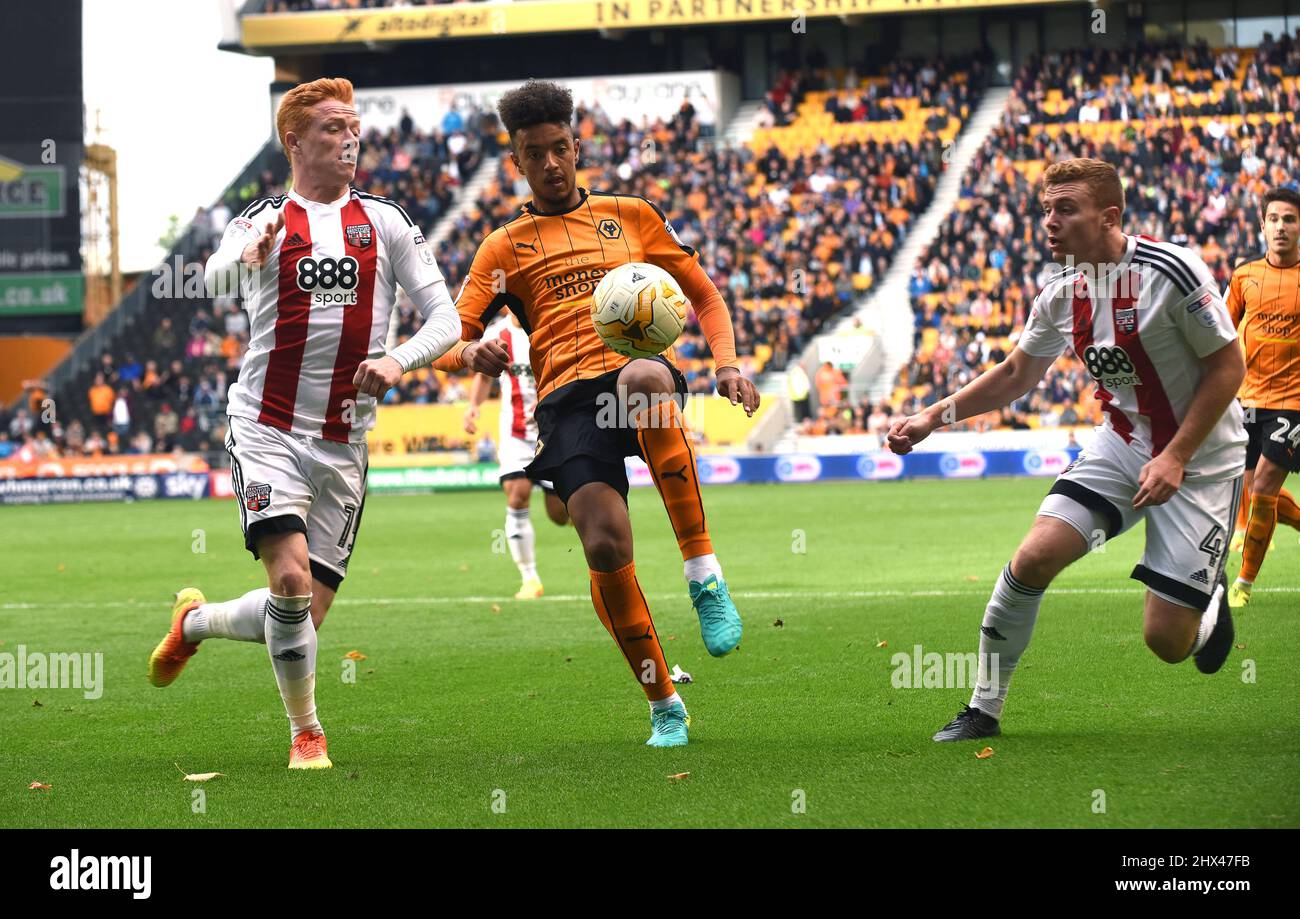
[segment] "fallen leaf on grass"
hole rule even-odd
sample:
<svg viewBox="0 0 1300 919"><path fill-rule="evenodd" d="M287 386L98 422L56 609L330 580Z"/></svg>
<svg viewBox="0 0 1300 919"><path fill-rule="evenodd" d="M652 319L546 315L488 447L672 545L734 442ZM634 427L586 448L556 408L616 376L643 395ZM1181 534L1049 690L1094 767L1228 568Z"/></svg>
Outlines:
<svg viewBox="0 0 1300 919"><path fill-rule="evenodd" d="M500 605L494 602L491 606L491 611L494 613L500 613L501 609Z"/></svg>
<svg viewBox="0 0 1300 919"><path fill-rule="evenodd" d="M1238 644L1234 647L1239 650L1244 650L1247 646L1243 644Z"/></svg>
<svg viewBox="0 0 1300 919"><path fill-rule="evenodd" d="M980 579L978 575L966 575L965 580L969 582L978 582Z"/></svg>
<svg viewBox="0 0 1300 919"><path fill-rule="evenodd" d="M673 774L668 776L669 781L679 781L687 778L691 774L688 772L683 772L681 773Z"/></svg>
<svg viewBox="0 0 1300 919"><path fill-rule="evenodd" d="M875 646L877 648L883 648L887 647L887 640L882 640L877 642Z"/></svg>
<svg viewBox="0 0 1300 919"><path fill-rule="evenodd" d="M975 754L978 759L986 759L992 757L995 752L992 748L987 746Z"/></svg>
<svg viewBox="0 0 1300 919"><path fill-rule="evenodd" d="M356 650L351 650L344 655L344 659L350 659L355 661L359 661L367 659L366 655Z"/></svg>
<svg viewBox="0 0 1300 919"><path fill-rule="evenodd" d="M178 764L174 764L183 776L183 780L198 782L205 782L217 777L226 775L224 773L214 772L191 774L187 774Z"/></svg>
<svg viewBox="0 0 1300 919"><path fill-rule="evenodd" d="M42 790L47 791L52 789L52 785L42 783L38 781L34 781L27 787L31 790Z"/></svg>
<svg viewBox="0 0 1300 919"><path fill-rule="evenodd" d="M34 699L32 705L33 703L33 707L43 707L43 705L38 699Z"/></svg>
<svg viewBox="0 0 1300 919"><path fill-rule="evenodd" d="M779 628L784 627L784 621L778 618L773 622L773 626Z"/></svg>

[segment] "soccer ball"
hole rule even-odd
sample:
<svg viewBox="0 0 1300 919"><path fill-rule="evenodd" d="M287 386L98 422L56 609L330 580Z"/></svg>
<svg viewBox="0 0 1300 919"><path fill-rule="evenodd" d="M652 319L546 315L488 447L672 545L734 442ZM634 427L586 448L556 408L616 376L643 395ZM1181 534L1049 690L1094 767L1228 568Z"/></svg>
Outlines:
<svg viewBox="0 0 1300 919"><path fill-rule="evenodd" d="M593 292L591 309L593 325L608 347L619 354L632 358L653 357L671 346L682 332L686 317L688 301L675 278L666 271L652 264L632 262L620 266L605 274Z"/></svg>

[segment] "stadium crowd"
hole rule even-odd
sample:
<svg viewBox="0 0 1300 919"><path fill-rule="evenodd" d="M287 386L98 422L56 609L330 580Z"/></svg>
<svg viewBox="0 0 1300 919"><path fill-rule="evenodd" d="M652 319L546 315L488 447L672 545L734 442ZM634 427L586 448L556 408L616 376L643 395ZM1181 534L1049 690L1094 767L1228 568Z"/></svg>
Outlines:
<svg viewBox="0 0 1300 919"><path fill-rule="evenodd" d="M1225 284L1234 263L1258 250L1257 195L1270 184L1294 184L1300 165L1292 113L1299 111L1300 44L1286 35L1251 50L1214 52L1203 45L1144 47L1121 53L1094 49L1030 60L1017 77L1006 113L962 180L959 202L912 273L909 289L916 319L915 352L888 400L850 402L841 372L817 373L818 411L800 420L805 434L883 433L891 419L943 398L1006 355L1048 268L1035 199L1036 180L1047 163L1066 156L1096 156L1115 163L1127 183L1126 229L1192 247ZM784 368L821 327L882 275L911 222L930 202L943 161L938 139L821 141L803 149L775 143L723 147L688 102L670 120L614 123L597 105L580 105L575 120L583 145L580 182L589 188L643 195L656 203L729 299L745 373ZM220 443L225 388L236 374L247 340L247 320L236 302L217 300L195 312L192 303L159 303L149 337L105 355L93 375L83 375L67 428L47 430L53 450L205 449ZM976 103L983 74L938 62L897 62L877 78L817 67L782 74L766 101L767 121L797 128L810 93L836 124L896 120L918 110L965 118ZM452 203L455 188L507 141L491 113L469 112L427 134L416 129L408 113L398 128L366 136L356 185L395 198L428 231ZM481 239L514 216L528 189L505 156L474 207L458 217L436 254L452 291L458 289ZM1041 386L1007 412L970 420L970 428L1060 426L1097 420L1086 373L1072 358L1062 357ZM282 192L282 178L268 172L221 204L195 215L196 259L204 259L243 200ZM468 392L465 379L428 370L408 375L387 402L458 402ZM676 351L693 392L712 389L708 347L692 317ZM29 411L0 421L0 455L43 427ZM419 318L399 299L398 338L414 333Z"/></svg>
<svg viewBox="0 0 1300 919"><path fill-rule="evenodd" d="M931 247L914 267L909 287L916 320L914 360L901 370L888 413L908 415L947 396L1001 359L1014 345L1013 331L1021 327L1048 268L1044 235L1037 218L1036 181L1048 162L1072 156L1094 156L1114 163L1126 185L1125 230L1187 246L1203 258L1225 289L1235 263L1259 253L1258 196L1271 184L1296 186L1300 168L1300 142L1292 118L1300 108L1295 77L1300 71L1300 43L1287 36L1266 39L1255 53L1171 45L1118 52L1092 50L1031 61L1018 76L1006 114L963 179L960 199ZM1099 411L1088 375L1072 355L1060 358L1043 383L1010 411L967 421L966 428L1045 427L1096 423ZM1171 100L1203 94L1196 103L1146 108L1153 95L1130 92L1139 84L1160 85ZM867 431L855 409L840 399L826 409L828 432L842 419L854 418L846 430ZM1062 93L1051 114L1046 109L1051 91ZM1141 61L1155 61L1144 74ZM1091 105L1100 115L1084 114Z"/></svg>
<svg viewBox="0 0 1300 919"><path fill-rule="evenodd" d="M583 143L583 184L604 190L644 195L663 209L684 243L700 250L702 263L731 303L743 373L753 376L766 367L782 368L832 315L844 309L883 272L913 218L929 204L942 163L938 139L924 137L918 142L848 141L797 151L771 146L722 147L688 101L668 120L614 123L597 105L579 105L574 122ZM194 311L193 301L155 302L151 337L127 334L96 370L103 380L86 371L73 391L71 416L79 427L49 429L52 450L121 452L163 449L209 450L221 445L225 389L236 376L247 342L247 319L234 299L219 298ZM438 131L421 133L406 113L399 127L364 137L356 186L397 199L426 230L440 218L453 198L454 188L506 142L492 113L472 111L442 122ZM978 87L970 80L954 81L945 65L900 63L869 81L820 69L798 85L780 85L787 102L831 85L842 86L847 106L859 93L873 105L893 106L893 93L968 112ZM452 290L458 290L479 243L491 230L513 218L528 189L505 157L496 177L471 211L458 219L438 251L439 264ZM283 176L269 170L219 204L196 214L189 232L195 260L204 261L233 215L250 199L283 193ZM389 403L453 402L466 398L467 380L427 369L407 376L386 398ZM712 391L708 346L692 316L676 350L693 392ZM398 304L398 340L415 332L419 318L403 297Z"/></svg>

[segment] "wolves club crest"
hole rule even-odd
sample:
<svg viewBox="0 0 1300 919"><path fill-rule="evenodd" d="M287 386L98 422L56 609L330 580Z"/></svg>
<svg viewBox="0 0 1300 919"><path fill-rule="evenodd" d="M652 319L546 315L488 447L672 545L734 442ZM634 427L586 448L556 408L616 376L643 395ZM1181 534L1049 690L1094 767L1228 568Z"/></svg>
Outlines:
<svg viewBox="0 0 1300 919"><path fill-rule="evenodd" d="M367 224L345 226L345 232L349 246L358 248L368 248L372 243L372 226Z"/></svg>
<svg viewBox="0 0 1300 919"><path fill-rule="evenodd" d="M244 498L247 510L256 512L260 512L269 506L272 487L268 484L251 483L246 488Z"/></svg>

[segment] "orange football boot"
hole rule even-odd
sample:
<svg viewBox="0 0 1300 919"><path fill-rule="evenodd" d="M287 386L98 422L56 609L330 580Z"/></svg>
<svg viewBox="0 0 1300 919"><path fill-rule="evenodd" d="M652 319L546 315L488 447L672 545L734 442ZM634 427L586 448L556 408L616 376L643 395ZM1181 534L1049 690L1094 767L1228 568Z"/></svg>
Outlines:
<svg viewBox="0 0 1300 919"><path fill-rule="evenodd" d="M320 732L308 731L297 736L292 743L289 769L323 769L332 768L332 763L327 754L326 736Z"/></svg>
<svg viewBox="0 0 1300 919"><path fill-rule="evenodd" d="M186 614L206 602L203 593L196 588L184 588L177 593L173 607L170 629L151 654L148 667L148 679L151 684L158 687L168 686L177 678L189 659L199 648L199 643L186 642L183 637L182 624Z"/></svg>

